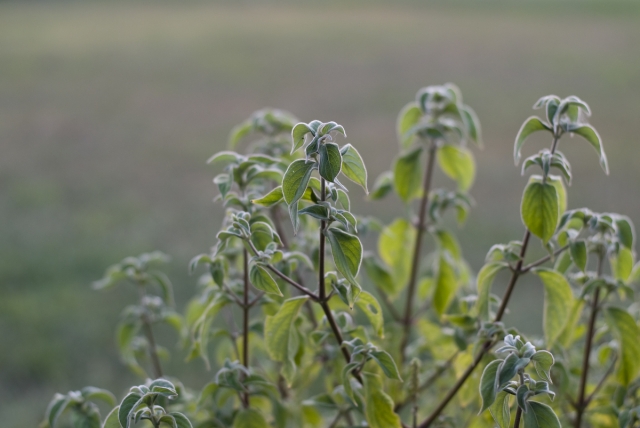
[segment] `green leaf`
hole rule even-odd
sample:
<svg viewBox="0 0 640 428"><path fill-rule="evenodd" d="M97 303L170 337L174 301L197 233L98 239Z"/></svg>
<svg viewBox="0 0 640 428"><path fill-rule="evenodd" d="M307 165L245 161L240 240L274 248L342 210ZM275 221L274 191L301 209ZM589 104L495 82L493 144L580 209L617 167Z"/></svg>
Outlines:
<svg viewBox="0 0 640 428"><path fill-rule="evenodd" d="M174 418L176 422L177 428L193 428L191 423L187 417L183 414L178 412L171 412L173 413L168 414Z"/></svg>
<svg viewBox="0 0 640 428"><path fill-rule="evenodd" d="M548 242L555 232L558 221L559 213L558 196L555 188L552 184L530 181L525 189L521 206L521 214L523 222L530 232L539 237L544 243Z"/></svg>
<svg viewBox="0 0 640 428"><path fill-rule="evenodd" d="M362 259L362 245L358 237L333 227L326 229L325 234L331 246L334 262L338 271L351 283L359 287L356 279Z"/></svg>
<svg viewBox="0 0 640 428"><path fill-rule="evenodd" d="M542 268L536 268L531 271L536 273L543 282L545 293L543 320L543 327L545 338L547 348L551 348L563 330L569 320L574 299L571 288L566 278L561 274L554 270Z"/></svg>
<svg viewBox="0 0 640 428"><path fill-rule="evenodd" d="M283 198L283 193L282 186L278 186L262 197L257 199L253 199L251 202L254 204L260 205L266 207L271 207L275 205L280 202Z"/></svg>
<svg viewBox="0 0 640 428"><path fill-rule="evenodd" d="M306 133L313 133L313 131L307 124L303 123L297 123L292 129L292 137L293 145L291 153L293 153L301 147L303 146Z"/></svg>
<svg viewBox="0 0 640 428"><path fill-rule="evenodd" d="M274 232L270 225L264 222L260 221L256 221L250 224L250 230L251 234L250 238L255 247L260 251L264 251L269 244L274 241Z"/></svg>
<svg viewBox="0 0 640 428"><path fill-rule="evenodd" d="M120 406L116 407L112 410L110 412L105 419L104 424L103 422L102 428L121 428L121 426L120 422L118 418L119 407Z"/></svg>
<svg viewBox="0 0 640 428"><path fill-rule="evenodd" d="M134 411L139 404L142 397L137 393L129 393L122 401L119 407L118 414L118 418L122 428L129 428L131 419L129 415Z"/></svg>
<svg viewBox="0 0 640 428"><path fill-rule="evenodd" d="M615 278L620 280L626 283L628 280L632 272L634 264L634 256L632 250L626 247L620 247L617 253L611 256L610 259L612 273Z"/></svg>
<svg viewBox="0 0 640 428"><path fill-rule="evenodd" d="M582 240L578 241L570 242L569 246L570 256L573 262L581 271L585 272L588 258L587 249L585 241Z"/></svg>
<svg viewBox="0 0 640 428"><path fill-rule="evenodd" d="M553 175L549 175L547 178L547 182L552 185L553 185L556 191L558 198L558 204L559 216L563 215L567 208L567 192L565 187L564 182L561 177Z"/></svg>
<svg viewBox="0 0 640 428"><path fill-rule="evenodd" d="M284 198L286 203L289 205L296 203L303 195L307 187L312 171L315 166L315 162L308 162L304 159L300 159L291 163L285 172L283 179L282 188Z"/></svg>
<svg viewBox="0 0 640 428"><path fill-rule="evenodd" d="M296 341L292 338L296 335L292 326L302 306L308 300L307 295L293 298L284 301L277 313L273 316L267 316L265 322L264 331L265 343L267 351L271 359L284 364L283 373L288 384L291 385L296 368L295 363L293 359L297 351L297 346L294 346Z"/></svg>
<svg viewBox="0 0 640 428"><path fill-rule="evenodd" d="M365 417L370 428L401 428L402 424L399 416L394 411L394 401L384 392L382 383L378 377L364 372L365 411Z"/></svg>
<svg viewBox="0 0 640 428"><path fill-rule="evenodd" d="M460 284L457 277L453 266L450 265L446 258L441 256L439 260L439 264L435 284L435 288L433 298L433 307L440 316L444 313L453 299Z"/></svg>
<svg viewBox="0 0 640 428"><path fill-rule="evenodd" d="M497 395L493 404L488 408L493 418L500 428L510 428L510 394L504 391L500 391Z"/></svg>
<svg viewBox="0 0 640 428"><path fill-rule="evenodd" d="M543 122L536 116L531 116L524 122L519 131L516 137L514 148L514 156L515 164L518 165L521 155L521 149L523 144L527 137L533 133L542 130L552 131L551 130L548 125Z"/></svg>
<svg viewBox="0 0 640 428"><path fill-rule="evenodd" d="M90 406L88 407L79 409L71 414L71 420L73 428L101 428L100 416L98 408L95 406Z"/></svg>
<svg viewBox="0 0 640 428"><path fill-rule="evenodd" d="M573 307L572 308L569 317L565 327L562 332L558 337L557 340L563 347L568 348L573 342L576 338L576 327L579 321L583 306L584 306L584 300L580 299L574 299Z"/></svg>
<svg viewBox="0 0 640 428"><path fill-rule="evenodd" d="M340 151L342 155L342 173L348 178L357 184L359 184L365 191L368 195L367 182L367 170L359 153L351 144L346 144Z"/></svg>
<svg viewBox="0 0 640 428"><path fill-rule="evenodd" d="M396 364L390 354L384 351L371 351L370 355L378 364L381 368L385 375L389 378L397 380L402 381Z"/></svg>
<svg viewBox="0 0 640 428"><path fill-rule="evenodd" d="M394 186L397 193L403 201L408 202L419 194L423 173L422 171L421 156L423 149L421 145L412 150L401 154L395 161L393 169L394 177Z"/></svg>
<svg viewBox="0 0 640 428"><path fill-rule="evenodd" d="M636 377L640 368L640 360L637 355L640 355L640 329L631 315L624 310L616 307L606 308L606 319L615 336L618 341L620 347L619 352L617 376L623 386L628 386Z"/></svg>
<svg viewBox="0 0 640 428"><path fill-rule="evenodd" d="M484 412L488 408L493 404L496 399L496 391L495 386L498 369L504 360L494 360L486 366L482 374L479 387L479 391L482 399L482 405L480 413Z"/></svg>
<svg viewBox="0 0 640 428"><path fill-rule="evenodd" d="M599 155L600 165L607 175L609 174L609 171L607 158L601 143L601 139L598 133L592 126L588 125L582 125L575 127L571 127L568 131L576 134L581 136L589 142L594 148Z"/></svg>
<svg viewBox="0 0 640 428"><path fill-rule="evenodd" d="M416 232L412 225L405 219L399 218L383 230L379 237L378 244L378 250L381 258L391 269L392 275L398 292L406 287L411 266L411 257L416 237Z"/></svg>
<svg viewBox="0 0 640 428"><path fill-rule="evenodd" d="M243 158L237 153L230 151L222 151L217 153L212 156L207 160L207 164L212 164L217 165L221 164L225 165L231 163L237 162Z"/></svg>
<svg viewBox="0 0 640 428"><path fill-rule="evenodd" d="M398 116L397 123L397 131L399 142L403 148L407 148L414 138L414 135L407 135L407 132L419 122L422 116L422 112L416 102L411 102L403 107Z"/></svg>
<svg viewBox="0 0 640 428"><path fill-rule="evenodd" d="M475 175L475 163L473 155L469 149L448 144L440 147L437 152L437 157L440 167L445 174L457 182L460 191L465 192L470 188L473 183Z"/></svg>
<svg viewBox="0 0 640 428"><path fill-rule="evenodd" d="M369 195L370 200L378 200L383 198L394 188L394 184L393 173L390 171L386 171L379 176L374 183L372 191Z"/></svg>
<svg viewBox="0 0 640 428"><path fill-rule="evenodd" d="M257 289L265 292L270 294L274 294L279 296L283 295L276 282L267 271L267 270L260 266L255 263L250 269L249 277L252 285Z"/></svg>
<svg viewBox="0 0 640 428"><path fill-rule="evenodd" d="M233 426L232 428L269 428L270 426L262 415L259 411L251 408L247 408L239 410L234 419Z"/></svg>
<svg viewBox="0 0 640 428"><path fill-rule="evenodd" d="M116 399L114 395L108 390L90 386L82 388L81 393L84 398L89 400L93 400L97 399L102 401L113 407L116 405Z"/></svg>
<svg viewBox="0 0 640 428"><path fill-rule="evenodd" d="M545 381L552 383L550 372L551 368L555 361L553 356L550 352L543 350L539 350L530 358L534 365L537 374Z"/></svg>
<svg viewBox="0 0 640 428"><path fill-rule="evenodd" d="M620 242L623 246L629 249L634 249L635 245L635 230L633 224L630 219L626 216L616 216L615 221L617 228L617 235Z"/></svg>
<svg viewBox="0 0 640 428"><path fill-rule="evenodd" d="M523 412L524 428L562 428L559 420L552 408L545 404L533 401L528 401L526 412Z"/></svg>
<svg viewBox="0 0 640 428"><path fill-rule="evenodd" d="M484 320L489 320L490 316L490 293L492 284L498 272L508 268L508 264L505 262L498 261L494 262L490 262L483 266L477 276L477 290L478 296L476 304L476 311L479 317Z"/></svg>
<svg viewBox="0 0 640 428"><path fill-rule="evenodd" d="M481 129L480 122L475 112L470 106L464 105L460 110L461 115L464 119L465 124L467 128L467 134L476 145L482 149L483 145L481 134Z"/></svg>
<svg viewBox="0 0 640 428"><path fill-rule="evenodd" d="M233 128L229 136L229 147L234 148L240 140L252 132L253 128L253 122L250 120L246 120Z"/></svg>
<svg viewBox="0 0 640 428"><path fill-rule="evenodd" d="M299 214L304 214L309 215L317 219L324 220L330 220L330 211L329 206L326 205L314 204L299 210Z"/></svg>
<svg viewBox="0 0 640 428"><path fill-rule="evenodd" d="M384 323L382 309L376 298L366 291L362 291L359 295L358 299L356 302L356 306L365 313L374 330L379 337L384 337Z"/></svg>
<svg viewBox="0 0 640 428"><path fill-rule="evenodd" d="M435 231L435 237L437 240L439 249L444 252L445 251L449 253L455 260L461 260L462 253L461 252L460 246L453 234L444 229L440 228Z"/></svg>
<svg viewBox="0 0 640 428"><path fill-rule="evenodd" d="M390 297L396 296L401 287L393 279L391 273L387 267L385 266L373 256L364 257L363 264L365 271L375 286Z"/></svg>
<svg viewBox="0 0 640 428"><path fill-rule="evenodd" d="M325 143L320 145L319 154L319 175L329 182L334 182L335 179L340 172L342 167L342 156L338 145L334 143Z"/></svg>
<svg viewBox="0 0 640 428"><path fill-rule="evenodd" d="M67 407L71 401L69 397L61 394L55 394L52 400L49 405L46 413L47 415L47 419L51 428L55 428L56 423L59 417L64 411Z"/></svg>

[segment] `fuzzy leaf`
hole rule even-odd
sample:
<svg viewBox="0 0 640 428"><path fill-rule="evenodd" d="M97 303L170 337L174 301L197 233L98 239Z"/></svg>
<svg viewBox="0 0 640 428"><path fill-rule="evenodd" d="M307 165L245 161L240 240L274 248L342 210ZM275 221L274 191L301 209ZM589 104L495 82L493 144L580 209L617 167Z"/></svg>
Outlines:
<svg viewBox="0 0 640 428"><path fill-rule="evenodd" d="M404 153L403 153L395 160L393 170L394 186L397 193L403 201L408 202L418 195L420 188L423 175L421 161L421 156L423 149L421 145L412 150Z"/></svg>
<svg viewBox="0 0 640 428"><path fill-rule="evenodd" d="M263 291L270 294L274 294L279 296L283 295L276 282L267 271L267 270L262 267L255 264L251 267L249 275L251 283L256 289Z"/></svg>
<svg viewBox="0 0 640 428"><path fill-rule="evenodd" d="M413 135L407 135L407 132L416 125L417 125L422 116L422 112L415 102L411 102L403 107L398 116L397 123L397 132L400 143L403 148L407 148L413 139Z"/></svg>
<svg viewBox="0 0 640 428"><path fill-rule="evenodd" d="M524 424L524 428L562 428L559 420L552 408L545 404L534 401L529 401L526 403L527 407L526 412L523 413Z"/></svg>
<svg viewBox="0 0 640 428"><path fill-rule="evenodd" d="M487 263L485 266L483 266L477 276L477 290L478 296L476 304L476 310L479 317L484 320L489 320L490 314L490 294L493 281L498 272L508 268L508 264L500 261Z"/></svg>
<svg viewBox="0 0 640 428"><path fill-rule="evenodd" d="M382 383L377 376L369 374L365 374L364 379L365 403L365 417L370 428L401 428L402 425L399 417L394 411L394 401L383 391Z"/></svg>
<svg viewBox="0 0 640 428"><path fill-rule="evenodd" d="M573 127L569 129L569 132L574 133L581 136L589 142L594 148L599 155L600 165L606 174L608 175L609 171L607 158L601 143L601 139L598 133L592 126L588 125L582 125L577 127Z"/></svg>
<svg viewBox="0 0 640 428"><path fill-rule="evenodd" d="M496 391L495 387L498 370L503 361L504 360L494 360L486 366L482 374L479 386L479 389L482 400L482 405L480 413L484 412L488 408L493 404L496 399Z"/></svg>
<svg viewBox="0 0 640 428"><path fill-rule="evenodd" d="M291 163L284 174L282 186L283 195L286 203L289 205L296 203L303 195L307 187L313 169L316 163L312 162L308 162L302 158Z"/></svg>
<svg viewBox="0 0 640 428"><path fill-rule="evenodd" d="M296 334L292 326L302 306L307 300L308 296L301 296L285 300L275 315L266 317L264 329L265 345L271 360L284 363L283 374L289 386L292 382L296 367L293 359L297 351L293 346L292 337Z"/></svg>
<svg viewBox="0 0 640 428"><path fill-rule="evenodd" d="M500 428L510 428L510 401L509 403L510 395L506 391L502 391L497 394L494 404L489 407L489 410L493 418Z"/></svg>
<svg viewBox="0 0 640 428"><path fill-rule="evenodd" d="M365 191L368 195L367 182L367 170L359 153L351 144L346 144L340 151L342 155L342 173L348 178L357 184L359 184Z"/></svg>
<svg viewBox="0 0 640 428"><path fill-rule="evenodd" d="M359 296L356 302L357 307L364 312L374 329L375 333L380 337L384 337L384 322L382 309L375 297L366 291L362 291Z"/></svg>
<svg viewBox="0 0 640 428"><path fill-rule="evenodd" d="M359 287L356 279L362 259L362 244L357 236L348 233L334 227L330 227L324 232L331 246L334 262L338 271L352 284Z"/></svg>
<svg viewBox="0 0 640 428"><path fill-rule="evenodd" d="M262 197L251 201L254 204L260 205L266 207L271 207L275 205L280 202L283 198L283 193L282 186L278 186Z"/></svg>
<svg viewBox="0 0 640 428"><path fill-rule="evenodd" d="M460 284L456 275L454 268L449 263L446 258L441 256L439 260L439 265L437 275L435 281L435 288L433 298L433 306L440 317L446 310L453 299Z"/></svg>
<svg viewBox="0 0 640 428"><path fill-rule="evenodd" d="M338 145L334 143L325 143L320 146L319 153L319 172L321 177L330 182L333 182L342 169L342 156Z"/></svg>
<svg viewBox="0 0 640 428"><path fill-rule="evenodd" d="M541 268L531 270L538 275L543 282L545 293L543 320L543 327L545 338L547 348L551 348L564 329L570 317L574 299L572 290L566 278L561 274L554 270Z"/></svg>
<svg viewBox="0 0 640 428"><path fill-rule="evenodd" d="M549 127L537 117L531 116L524 122L519 131L516 137L514 148L514 160L516 165L518 164L521 156L521 149L524 142L528 136L535 132L542 130L546 130L550 131Z"/></svg>
<svg viewBox="0 0 640 428"><path fill-rule="evenodd" d="M470 188L473 183L475 175L475 163L473 155L469 149L447 144L439 148L437 152L437 157L440 167L445 174L457 182L460 191L465 192Z"/></svg>
<svg viewBox="0 0 640 428"><path fill-rule="evenodd" d="M640 353L640 329L631 315L625 310L615 307L610 307L606 309L606 319L615 336L618 341L620 349L619 352L617 376L623 386L628 386L636 377L640 368L640 359L637 358Z"/></svg>
<svg viewBox="0 0 640 428"><path fill-rule="evenodd" d="M525 189L521 206L521 214L523 222L528 229L535 235L539 237L544 243L548 242L555 232L558 221L559 214L558 197L557 192L554 186L550 184L530 181Z"/></svg>

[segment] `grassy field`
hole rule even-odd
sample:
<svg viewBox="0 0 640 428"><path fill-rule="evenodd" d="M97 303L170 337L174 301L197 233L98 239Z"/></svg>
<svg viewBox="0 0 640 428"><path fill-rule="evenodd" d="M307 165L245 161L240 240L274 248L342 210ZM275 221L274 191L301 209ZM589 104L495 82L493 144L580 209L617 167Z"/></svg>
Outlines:
<svg viewBox="0 0 640 428"><path fill-rule="evenodd" d="M351 141L363 154L372 179L388 168L397 149L394 130L396 114L422 85L456 82L482 121L486 150L477 153L478 175L472 194L478 201L461 239L474 270L478 269L490 244L520 238L519 200L525 182L512 162L512 141L538 96L576 94L591 104L594 124L603 137L612 172L608 178L599 169L596 155L583 140L564 141L561 148L573 163L575 183L570 190L569 206L624 212L640 224L639 170L640 60L640 8L637 2L546 2L428 3L411 2L301 3L270 2L261 6L246 2L207 4L134 3L95 4L65 3L0 3L0 344L0 420L4 428L36 426L52 393L94 384L118 391L134 379L118 362L112 333L122 302L116 293L97 294L87 286L109 265L125 256L158 248L174 256L171 268L180 306L192 292L195 280L186 275L187 260L214 244L221 211L210 203L215 193L205 158L224 147L228 130L254 110L267 105L290 110L303 120L335 120L344 125ZM541 297L540 285L523 283L512 303L519 315L526 315ZM398 213L396 203L371 204L362 198L357 205L387 220ZM539 332L540 325L524 325L513 315L509 320L528 332ZM531 154L548 143L534 138L524 151ZM200 364L191 364L191 373L201 370Z"/></svg>

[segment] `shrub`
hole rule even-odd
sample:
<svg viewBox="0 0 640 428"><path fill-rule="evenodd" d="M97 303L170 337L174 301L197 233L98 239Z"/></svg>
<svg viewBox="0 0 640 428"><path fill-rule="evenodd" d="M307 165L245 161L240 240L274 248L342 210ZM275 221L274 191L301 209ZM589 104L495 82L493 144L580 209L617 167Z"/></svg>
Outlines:
<svg viewBox="0 0 640 428"><path fill-rule="evenodd" d="M124 363L147 382L132 388L117 406L113 394L93 387L53 397L44 424L55 427L60 415L68 409L75 427L127 428L137 426L262 428L267 427L483 427L638 426L640 419L639 395L640 333L632 285L640 276L639 264L635 264L635 233L631 219L622 215L567 208L565 183L572 182L570 163L559 149L562 136L576 134L594 147L603 171L609 170L599 134L588 124L589 106L577 97L544 96L533 107L542 109L546 118L528 117L515 139L514 158L518 165L523 142L534 132L549 133L551 146L522 161L522 173L537 169L525 187L520 210L525 229L523 239L490 247L485 264L474 278L453 232L444 225L451 211L462 224L474 202L468 194L476 174L472 146L482 146L479 120L453 84L423 88L400 113L397 124L400 152L389 171L379 176L368 197L379 200L394 191L405 204L404 214L385 226L373 217L352 214L347 179L368 193L368 175L362 156L352 144L340 144L347 131L337 122L300 122L288 112L269 109L258 111L231 132L230 150L252 135L247 154L224 150L208 159L221 172L213 179L226 212L214 249L191 260L190 271L204 270L196 294L182 315L174 309L171 282L157 267L167 258L159 252L130 257L109 268L94 288L107 289L126 281L139 290L139 302L125 309L116 335ZM183 337L188 360L199 358L216 374L199 393L162 371L162 353L153 333L156 323L168 323ZM544 287L543 338L528 338L502 322L518 280L525 275L537 275ZM455 190L431 188L435 164L457 184ZM537 261L527 259L527 249L538 239L548 254ZM378 254L364 251L361 236L378 234ZM492 283L502 271L507 283L503 297L492 294ZM114 407L102 423L94 398ZM432 251L426 255L423 248L426 235L433 239Z"/></svg>

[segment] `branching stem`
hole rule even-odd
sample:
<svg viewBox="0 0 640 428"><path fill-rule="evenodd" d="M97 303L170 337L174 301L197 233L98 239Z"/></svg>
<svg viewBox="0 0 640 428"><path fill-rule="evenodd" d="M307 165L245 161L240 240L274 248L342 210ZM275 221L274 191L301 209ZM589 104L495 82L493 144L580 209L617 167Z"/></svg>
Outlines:
<svg viewBox="0 0 640 428"><path fill-rule="evenodd" d="M320 245L319 250L319 262L318 283L319 295L316 300L322 308L336 340L347 363L351 362L351 356L349 352L342 344L344 340L341 332L329 307L325 284L325 273L324 269L325 263L325 238L324 231L326 227L326 222L321 220L321 224L319 234ZM326 186L325 179L321 177L321 200L325 202L326 194ZM353 375L362 385L363 381L360 375L357 371L351 371Z"/></svg>
<svg viewBox="0 0 640 428"><path fill-rule="evenodd" d="M401 365L405 360L406 349L411 333L411 327L413 323L412 312L420 264L420 257L424 231L426 227L426 217L433 174L436 146L432 140L427 153L427 158L426 169L422 188L423 194L420 202L417 227L414 246L410 275L407 292L406 299L403 323L403 335L400 344Z"/></svg>
<svg viewBox="0 0 640 428"><path fill-rule="evenodd" d="M440 414L457 393L479 364L483 357L496 343L495 339L488 339L482 346L480 350L472 362L451 389L432 412L419 426L419 428L425 428L429 427L436 421ZM522 272L523 262L530 239L532 233L526 228L523 240L518 262L515 267L499 308L495 317L494 322L500 322L506 311L507 306L516 283ZM560 135L555 135L551 147L551 154L555 153ZM546 174L542 177L547 178Z"/></svg>
<svg viewBox="0 0 640 428"><path fill-rule="evenodd" d="M590 315L585 347L584 351L583 360L578 397L576 404L576 409L575 428L579 428L581 427L583 415L589 403L590 399L585 399L585 395L588 378L589 364L589 360L593 343L593 339L598 310L600 288L596 288L591 302ZM600 253L598 259L597 275L598 279L601 275L603 266L603 257Z"/></svg>

